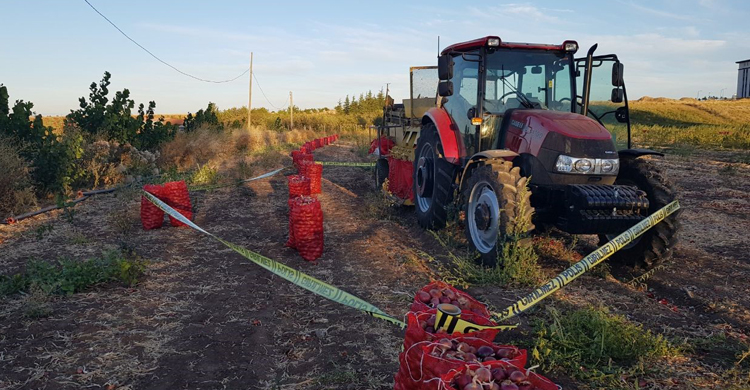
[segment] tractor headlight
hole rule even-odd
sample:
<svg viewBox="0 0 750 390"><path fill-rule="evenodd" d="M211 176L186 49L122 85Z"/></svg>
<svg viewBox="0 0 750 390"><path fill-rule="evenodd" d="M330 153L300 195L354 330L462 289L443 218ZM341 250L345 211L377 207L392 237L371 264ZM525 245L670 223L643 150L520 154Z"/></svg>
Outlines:
<svg viewBox="0 0 750 390"><path fill-rule="evenodd" d="M602 159L601 162L601 173L604 174L608 174L617 173L619 170L619 160L617 159Z"/></svg>
<svg viewBox="0 0 750 390"><path fill-rule="evenodd" d="M591 160L585 158L581 158L574 162L573 167L575 172L587 173L592 170L593 165Z"/></svg>
<svg viewBox="0 0 750 390"><path fill-rule="evenodd" d="M562 173L587 174L616 175L619 170L619 159L604 159L578 158L565 155L560 155L557 160L555 170Z"/></svg>

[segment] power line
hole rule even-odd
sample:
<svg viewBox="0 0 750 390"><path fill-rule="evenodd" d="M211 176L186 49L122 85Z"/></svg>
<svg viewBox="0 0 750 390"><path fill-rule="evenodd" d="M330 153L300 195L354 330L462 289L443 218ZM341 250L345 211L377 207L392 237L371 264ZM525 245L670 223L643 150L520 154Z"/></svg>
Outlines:
<svg viewBox="0 0 750 390"><path fill-rule="evenodd" d="M267 102L278 111L283 109L287 107L279 108L270 101L264 92L258 81L254 73L252 76L256 82L256 84Z"/></svg>
<svg viewBox="0 0 750 390"><path fill-rule="evenodd" d="M84 0L92 9L108 22L115 28L124 36L129 40L146 52L151 56L160 62L178 72L184 75L199 81L213 83L225 83L234 81L243 76L249 72L249 68L237 76L231 79L217 81L205 79L192 75L181 70L163 60L154 54L129 36L114 23L93 6L88 0Z"/></svg>

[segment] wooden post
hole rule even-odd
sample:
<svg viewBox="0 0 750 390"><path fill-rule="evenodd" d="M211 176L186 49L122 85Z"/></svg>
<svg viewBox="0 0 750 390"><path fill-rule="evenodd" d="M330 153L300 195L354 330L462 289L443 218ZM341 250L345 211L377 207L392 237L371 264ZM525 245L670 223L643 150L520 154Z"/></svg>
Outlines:
<svg viewBox="0 0 750 390"><path fill-rule="evenodd" d="M249 74L250 74L249 81L249 98L248 102L247 125L248 131L251 127L251 120L252 98L252 92L253 70L253 54L251 51Z"/></svg>

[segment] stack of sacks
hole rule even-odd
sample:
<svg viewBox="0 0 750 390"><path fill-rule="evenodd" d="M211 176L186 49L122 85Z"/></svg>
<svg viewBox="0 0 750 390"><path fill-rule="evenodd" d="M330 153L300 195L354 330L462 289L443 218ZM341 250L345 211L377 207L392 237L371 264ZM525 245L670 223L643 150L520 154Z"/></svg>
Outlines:
<svg viewBox="0 0 750 390"><path fill-rule="evenodd" d="M294 235L294 224L292 216L293 215L292 211L294 206L294 199L303 196L310 196L310 179L301 175L293 175L288 177L289 196L288 200L289 214L289 237L287 242L285 245L292 248L296 248L296 241Z"/></svg>
<svg viewBox="0 0 750 390"><path fill-rule="evenodd" d="M291 214L292 218L295 247L303 258L308 261L313 261L317 259L322 255L324 247L323 224L323 215L321 206L318 200L309 196L301 196L292 200L292 205Z"/></svg>

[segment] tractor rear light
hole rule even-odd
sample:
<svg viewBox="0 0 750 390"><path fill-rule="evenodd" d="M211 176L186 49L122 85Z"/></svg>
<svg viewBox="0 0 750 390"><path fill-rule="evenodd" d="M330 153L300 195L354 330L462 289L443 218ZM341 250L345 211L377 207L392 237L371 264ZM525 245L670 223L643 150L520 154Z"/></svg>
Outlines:
<svg viewBox="0 0 750 390"><path fill-rule="evenodd" d="M500 38L489 38L487 41L487 46L494 47L496 47L500 45Z"/></svg>
<svg viewBox="0 0 750 390"><path fill-rule="evenodd" d="M563 43L563 47L565 51L570 52L575 52L578 50L578 46L577 42L573 41L566 41Z"/></svg>

